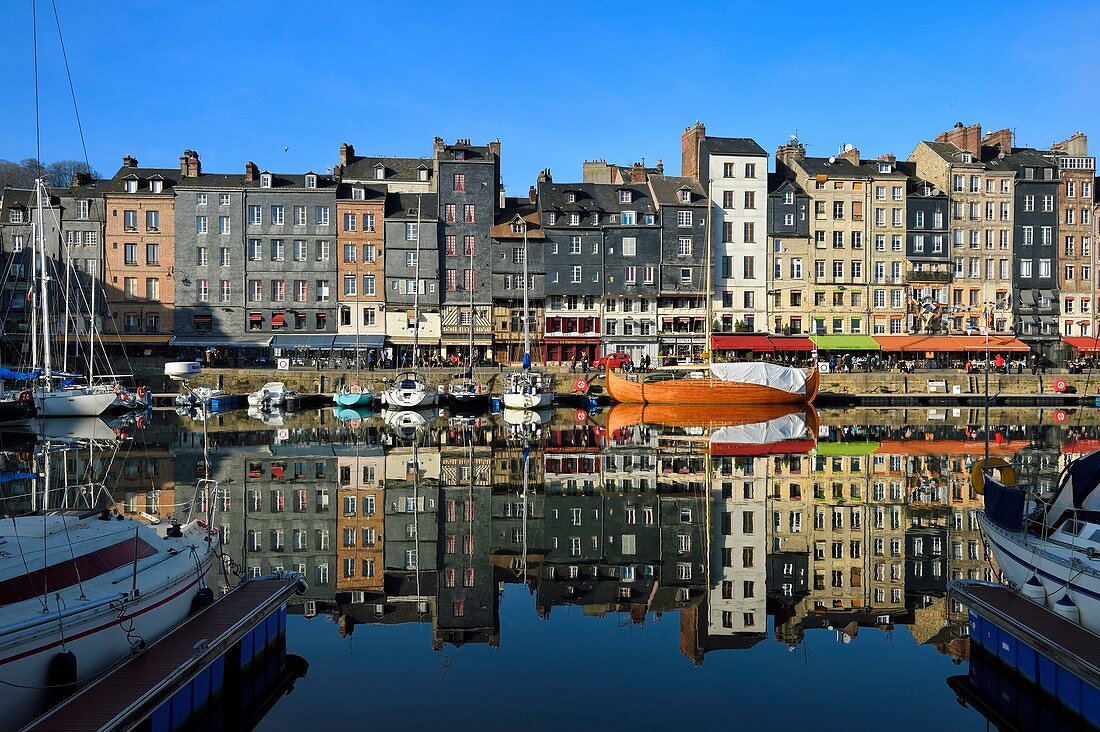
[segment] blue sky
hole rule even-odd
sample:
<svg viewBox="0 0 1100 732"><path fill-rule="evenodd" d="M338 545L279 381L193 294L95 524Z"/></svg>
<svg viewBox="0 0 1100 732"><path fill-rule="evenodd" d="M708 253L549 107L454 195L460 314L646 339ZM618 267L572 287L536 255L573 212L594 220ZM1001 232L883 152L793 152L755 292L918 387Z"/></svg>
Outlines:
<svg viewBox="0 0 1100 732"><path fill-rule="evenodd" d="M1017 144L1045 146L1078 130L1096 134L1100 58L1089 42L1100 34L1100 4L1074 2L920 3L756 3L582 2L528 3L117 2L57 0L92 165L112 175L124 154L133 154L143 165L174 166L184 148L199 150L205 171L238 171L248 159L274 171L321 170L335 162L341 141L352 142L360 154L429 155L432 137L503 140L503 176L510 195L523 195L540 169L550 166L557 180L578 180L583 159L666 161L666 173L679 173L679 133L699 118L713 135L752 136L771 152L796 131L813 155L830 155L843 143L853 143L868 157L888 152L907 157L913 146L960 121L1017 129ZM0 128L0 158L21 159L34 153L30 0L7 0L0 35L7 63L4 121ZM82 158L50 3L39 0L43 159Z"/></svg>

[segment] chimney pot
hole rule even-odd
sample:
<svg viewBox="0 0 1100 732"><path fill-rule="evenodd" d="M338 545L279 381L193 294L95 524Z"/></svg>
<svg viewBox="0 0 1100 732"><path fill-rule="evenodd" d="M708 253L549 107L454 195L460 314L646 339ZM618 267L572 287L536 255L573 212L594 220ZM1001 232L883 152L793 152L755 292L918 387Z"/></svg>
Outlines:
<svg viewBox="0 0 1100 732"><path fill-rule="evenodd" d="M125 155L122 160L125 167L135 168L138 167L138 163L137 159L129 155Z"/></svg>
<svg viewBox="0 0 1100 732"><path fill-rule="evenodd" d="M354 147L350 144L345 142L340 145L340 165L345 166L350 162L351 158L355 156Z"/></svg>
<svg viewBox="0 0 1100 732"><path fill-rule="evenodd" d="M537 189L533 184L529 189L529 200L531 204L536 204L538 200L538 194Z"/></svg>

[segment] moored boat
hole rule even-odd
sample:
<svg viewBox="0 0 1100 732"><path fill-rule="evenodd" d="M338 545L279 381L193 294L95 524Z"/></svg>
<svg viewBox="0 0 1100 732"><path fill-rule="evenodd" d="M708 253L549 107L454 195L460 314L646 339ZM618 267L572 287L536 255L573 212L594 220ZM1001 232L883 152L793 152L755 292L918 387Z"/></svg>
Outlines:
<svg viewBox="0 0 1100 732"><path fill-rule="evenodd" d="M665 371L649 377L628 378L607 368L606 372L607 391L614 400L625 403L750 405L775 404L807 404L812 402L817 392L820 377L817 369L806 370L762 362L737 362L710 365L710 376L696 370L678 378Z"/></svg>
<svg viewBox="0 0 1100 732"><path fill-rule="evenodd" d="M357 380L351 384L346 384L334 393L333 398L333 402L340 407L353 409L368 406L374 401L375 395L369 386L365 387Z"/></svg>
<svg viewBox="0 0 1100 732"><path fill-rule="evenodd" d="M383 400L392 409L415 409L436 404L438 397L438 391L428 386L416 371L406 371L398 374L390 385L383 393Z"/></svg>

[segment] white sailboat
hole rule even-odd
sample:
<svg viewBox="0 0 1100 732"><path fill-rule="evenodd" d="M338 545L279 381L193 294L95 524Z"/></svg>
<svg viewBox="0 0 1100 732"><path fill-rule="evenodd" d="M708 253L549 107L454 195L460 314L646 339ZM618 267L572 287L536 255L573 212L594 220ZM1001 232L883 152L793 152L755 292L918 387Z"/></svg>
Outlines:
<svg viewBox="0 0 1100 732"><path fill-rule="evenodd" d="M469 407L478 401L487 397L488 392L484 385L473 378L475 316L473 279L475 270L474 261L474 249L470 248L470 272L471 281L467 283L469 291L469 336L467 365L465 370L453 378L447 388L447 393L455 403L460 406Z"/></svg>
<svg viewBox="0 0 1100 732"><path fill-rule="evenodd" d="M402 409L415 409L436 404L438 400L438 392L427 385L416 370L416 362L419 356L419 330L420 256L420 240L421 196L417 196L416 254L414 300L414 311L412 365L411 369L397 374L390 386L383 391L383 398L388 407Z"/></svg>
<svg viewBox="0 0 1100 732"><path fill-rule="evenodd" d="M89 504L79 509L68 504L67 497L98 486L65 486L61 500L50 498L50 454L43 451L43 472L31 481L33 512L0 523L0 622L0 703L5 711L5 724L18 727L41 711L64 685L86 683L166 633L189 615L198 595L210 596L204 579L219 551L219 535L199 519L183 524L167 522L155 527L113 515L110 509Z"/></svg>
<svg viewBox="0 0 1100 732"><path fill-rule="evenodd" d="M79 384L79 375L53 372L51 354L53 346L51 337L49 301L49 278L44 237L44 214L43 197L46 182L40 178L35 181L37 219L34 223L33 267L38 291L34 300L36 316L40 316L40 328L41 350L32 332L32 353L34 357L34 369L40 371L37 383L32 390L39 417L55 417L98 416L119 402L119 392L111 385Z"/></svg>
<svg viewBox="0 0 1100 732"><path fill-rule="evenodd" d="M505 407L520 410L532 410L549 405L553 400L552 382L548 375L531 370L530 337L530 320L528 283L528 253L527 220L522 221L524 242L523 253L523 302L524 344L523 367L522 371L513 371L505 374L502 390L502 400Z"/></svg>

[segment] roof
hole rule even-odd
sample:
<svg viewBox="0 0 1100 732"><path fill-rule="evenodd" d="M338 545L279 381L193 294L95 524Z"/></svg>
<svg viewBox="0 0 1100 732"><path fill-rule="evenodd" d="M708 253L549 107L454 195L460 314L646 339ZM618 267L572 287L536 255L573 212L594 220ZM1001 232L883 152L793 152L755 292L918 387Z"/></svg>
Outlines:
<svg viewBox="0 0 1100 732"><path fill-rule="evenodd" d="M344 168L342 176L344 179L363 180L378 180L375 175L375 171L380 165L384 171L384 181L417 181L417 170L423 167L428 169L428 179L432 179L433 160L429 158L372 156L366 157L355 156Z"/></svg>
<svg viewBox="0 0 1100 732"><path fill-rule="evenodd" d="M152 195L171 195L180 178L180 168L148 168L132 167L123 165L111 179L102 182L102 190L103 194L125 193L124 180L136 178L143 182L155 179L163 180L163 191L159 194L151 194L147 184L143 185L139 184L137 194Z"/></svg>
<svg viewBox="0 0 1100 732"><path fill-rule="evenodd" d="M925 146L942 159L954 165L972 165L977 167L981 167L981 162L978 156L974 156L971 163L963 163L960 157L966 152L952 143L928 141L922 141L918 144Z"/></svg>
<svg viewBox="0 0 1100 732"><path fill-rule="evenodd" d="M767 157L768 153L754 140L750 138L714 137L707 137L703 139L700 145L701 150L713 155L742 155Z"/></svg>
<svg viewBox="0 0 1100 732"><path fill-rule="evenodd" d="M793 191L798 195L806 195L796 181L781 174L773 172L768 174L767 186L769 195L788 191Z"/></svg>
<svg viewBox="0 0 1100 732"><path fill-rule="evenodd" d="M339 183L337 186L337 199L341 200L375 202L384 202L387 195L387 190L384 185L363 183ZM364 192L364 199L353 199L352 188L362 189Z"/></svg>
<svg viewBox="0 0 1100 732"><path fill-rule="evenodd" d="M679 176L649 175L649 180L658 204L668 204L685 205L680 201L679 192L687 188L691 195L688 203L692 205L707 205L707 194L697 179L689 177Z"/></svg>
<svg viewBox="0 0 1100 732"><path fill-rule="evenodd" d="M624 210L631 211L650 212L655 211L655 206L650 194L648 185L643 183L630 184L560 183L544 182L539 184L539 195L542 209L569 212L591 213L589 212L616 213ZM634 194L630 203L619 203L619 192L623 190L631 190ZM570 203L565 195L569 192L576 193L576 200Z"/></svg>
<svg viewBox="0 0 1100 732"><path fill-rule="evenodd" d="M240 187L264 190L286 188L297 188L305 190L333 189L337 185L332 177L313 173L292 174L288 173L278 173L262 170L255 181L240 180ZM306 175L314 175L317 179L317 184L315 188L306 188L305 183ZM261 188L261 180L264 175L271 175L271 186L267 188Z"/></svg>
<svg viewBox="0 0 1100 732"><path fill-rule="evenodd" d="M1003 156L995 154L987 160L987 167L994 172L998 170L1015 171L1025 167L1036 168L1058 168L1058 162L1040 151L1030 148L1014 148L1011 152ZM1052 179L1034 179L1038 180L1054 180Z"/></svg>
<svg viewBox="0 0 1100 732"><path fill-rule="evenodd" d="M522 241L524 233L512 231L512 222L518 217L522 217L527 223L527 240L543 240L545 236L538 213L538 207L536 203L531 203L528 197L522 198L506 198L504 207L496 212L494 219L495 223L490 230L490 237L494 239L513 239Z"/></svg>
<svg viewBox="0 0 1100 732"><path fill-rule="evenodd" d="M431 193L418 194L414 193L391 193L387 195L386 202L385 219L416 221L419 217L419 220L433 222L438 216L438 199L437 194ZM418 200L422 209L418 217L417 211Z"/></svg>
<svg viewBox="0 0 1100 732"><path fill-rule="evenodd" d="M898 171L904 173L907 178L907 195L925 198L941 198L946 199L947 194L932 183L919 177L916 172L917 168L916 163L905 161L899 161L896 165Z"/></svg>
<svg viewBox="0 0 1100 732"><path fill-rule="evenodd" d="M210 187L223 188L229 188L240 187L245 183L243 173L230 174L228 173L201 173L196 177L191 177L181 178L176 184L176 188L206 188Z"/></svg>
<svg viewBox="0 0 1100 732"><path fill-rule="evenodd" d="M33 189L6 187L0 193L0 203L2 207L0 211L0 224L10 224L8 214L10 210L16 208L26 210L33 210L36 206L36 195ZM45 206L57 205L59 202L56 196L50 195L49 200L44 202ZM30 223L30 214L24 218L23 223Z"/></svg>
<svg viewBox="0 0 1100 732"><path fill-rule="evenodd" d="M868 174L861 166L853 164L850 160L837 157L832 159L820 157L805 157L796 162L810 175L814 176L822 174L834 177L864 177Z"/></svg>

